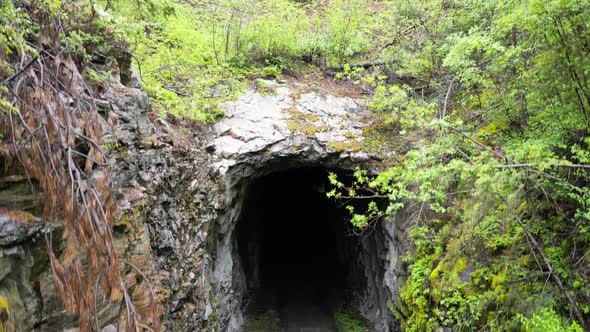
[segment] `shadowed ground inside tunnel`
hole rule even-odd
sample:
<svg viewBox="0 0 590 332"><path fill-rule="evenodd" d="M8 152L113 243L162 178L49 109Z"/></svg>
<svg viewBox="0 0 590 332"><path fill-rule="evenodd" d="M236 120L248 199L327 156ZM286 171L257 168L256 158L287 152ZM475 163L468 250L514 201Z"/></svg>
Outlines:
<svg viewBox="0 0 590 332"><path fill-rule="evenodd" d="M253 181L246 191L243 212L237 228L238 247L247 286L249 304L246 310L246 316L262 312L270 313L283 331L336 331L336 326L332 318L336 310L347 304L352 292L363 285L359 273L360 267L354 266L355 248L358 244L358 238L350 235L351 231L347 222L348 211L326 196L325 191L329 189L328 170L323 168L301 168L271 174Z"/></svg>

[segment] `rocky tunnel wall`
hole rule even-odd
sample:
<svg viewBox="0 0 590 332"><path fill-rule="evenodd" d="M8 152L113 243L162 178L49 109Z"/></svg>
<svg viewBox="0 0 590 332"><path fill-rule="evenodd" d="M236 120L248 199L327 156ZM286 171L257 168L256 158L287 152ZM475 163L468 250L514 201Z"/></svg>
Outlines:
<svg viewBox="0 0 590 332"><path fill-rule="evenodd" d="M329 190L328 173L333 170L343 177L351 176L353 167L344 167L340 164L283 161L266 165L260 168L230 172L226 175L227 208L218 215L217 229L211 231L218 234L209 245L213 265L211 279L216 290L216 310L222 330L239 331L243 329L245 312L253 305L270 305L281 308L296 295L324 299L319 305L321 310L334 310L343 305L354 306L374 327L376 331L394 331L398 328L393 315L387 308L397 290L397 276L395 270L390 270L393 256L397 257L397 249L394 241L395 231L392 223L377 226L375 230L362 236L354 235L350 226L347 222L348 212L335 201L327 199L324 190Z"/></svg>

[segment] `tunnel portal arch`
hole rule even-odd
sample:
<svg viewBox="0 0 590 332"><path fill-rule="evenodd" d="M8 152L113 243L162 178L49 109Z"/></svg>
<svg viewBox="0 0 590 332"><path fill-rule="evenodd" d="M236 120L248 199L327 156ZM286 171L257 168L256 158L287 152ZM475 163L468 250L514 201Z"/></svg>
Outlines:
<svg viewBox="0 0 590 332"><path fill-rule="evenodd" d="M355 236L347 220L348 211L337 202L326 197L326 192L330 187L327 174L334 172L342 178L352 178L354 167L335 163L282 162L270 163L264 167L234 170L226 175L226 196L230 198L228 206L218 217L219 236L212 244L214 278L219 295L217 311L227 314L219 319L223 328L229 331L242 331L247 317L253 313L271 310L275 312L284 328L296 321L305 325L305 320L316 320L318 324L329 325L335 311L341 308L354 308L375 331L397 331L397 325L392 312L386 309L391 300L393 290L385 286L388 262L383 259L390 254L391 224L378 226L375 231L364 237Z"/></svg>

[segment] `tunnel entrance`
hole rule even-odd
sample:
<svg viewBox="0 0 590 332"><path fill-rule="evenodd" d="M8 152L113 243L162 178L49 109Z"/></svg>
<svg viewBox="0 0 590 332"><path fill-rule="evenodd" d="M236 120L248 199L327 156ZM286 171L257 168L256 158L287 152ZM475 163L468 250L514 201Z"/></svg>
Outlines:
<svg viewBox="0 0 590 332"><path fill-rule="evenodd" d="M362 267L356 258L360 239L352 235L347 220L348 212L332 200L326 197L325 190L329 190L328 171L324 168L299 168L271 174L254 180L246 190L242 214L236 228L238 249L247 290L245 311L247 316L270 312L283 330L292 331L309 328L324 331L335 331L334 313L353 300L354 293L363 287ZM341 177L347 173L340 172Z"/></svg>

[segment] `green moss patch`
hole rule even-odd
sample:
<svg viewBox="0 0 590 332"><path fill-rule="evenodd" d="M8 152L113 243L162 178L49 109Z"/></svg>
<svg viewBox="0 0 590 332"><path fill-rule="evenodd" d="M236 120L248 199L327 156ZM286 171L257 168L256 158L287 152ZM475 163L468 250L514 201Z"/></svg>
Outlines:
<svg viewBox="0 0 590 332"><path fill-rule="evenodd" d="M256 313L249 315L246 319L245 328L245 332L281 332L285 330L280 326L280 321L279 316L277 312L273 310L268 310L261 313Z"/></svg>
<svg viewBox="0 0 590 332"><path fill-rule="evenodd" d="M369 331L365 323L360 314L348 308L341 308L334 313L334 319L338 332L364 332Z"/></svg>
<svg viewBox="0 0 590 332"><path fill-rule="evenodd" d="M319 132L327 131L329 128L326 126L316 124L320 119L316 116L311 114L307 114L297 111L296 107L293 107L286 112L292 117L287 122L288 128L292 131L297 131L305 133L308 136L312 136Z"/></svg>

